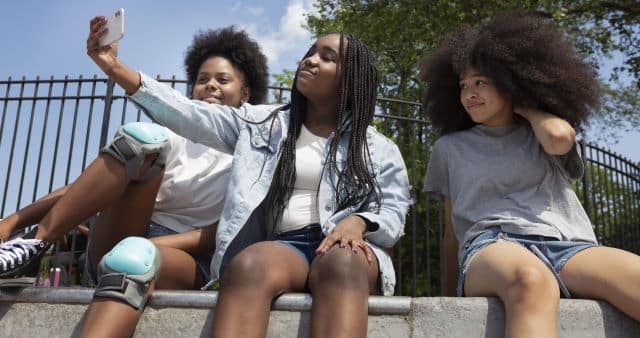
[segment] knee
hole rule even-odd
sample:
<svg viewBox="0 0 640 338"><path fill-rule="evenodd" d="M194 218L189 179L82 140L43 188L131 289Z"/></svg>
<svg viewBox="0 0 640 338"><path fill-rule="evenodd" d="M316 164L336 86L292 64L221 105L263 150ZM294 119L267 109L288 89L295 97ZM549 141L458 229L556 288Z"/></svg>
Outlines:
<svg viewBox="0 0 640 338"><path fill-rule="evenodd" d="M268 262L259 255L249 252L242 252L234 257L225 271L222 280L222 288L231 286L235 288L244 288L252 290L269 289L271 285L275 284L273 275L268 268Z"/></svg>
<svg viewBox="0 0 640 338"><path fill-rule="evenodd" d="M312 289L323 286L330 287L347 288L360 287L368 289L368 265L362 253L354 254L350 249L335 247L328 253L322 256L317 257L312 266L309 278L309 284Z"/></svg>
<svg viewBox="0 0 640 338"><path fill-rule="evenodd" d="M523 266L516 269L513 280L508 286L506 290L506 301L519 303L526 302L540 302L557 301L560 295L557 282L550 271L545 268L530 266Z"/></svg>

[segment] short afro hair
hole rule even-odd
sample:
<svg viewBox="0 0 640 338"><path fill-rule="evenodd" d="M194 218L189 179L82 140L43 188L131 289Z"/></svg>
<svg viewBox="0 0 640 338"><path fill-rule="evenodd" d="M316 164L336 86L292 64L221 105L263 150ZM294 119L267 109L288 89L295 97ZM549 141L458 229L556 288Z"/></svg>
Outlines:
<svg viewBox="0 0 640 338"><path fill-rule="evenodd" d="M189 95L196 81L200 66L211 57L217 56L225 58L244 74L246 84L250 89L250 95L249 104L260 104L265 102L267 97L268 75L267 59L256 42L243 30L237 30L232 26L221 29L201 31L196 33L191 44L185 52L185 65Z"/></svg>
<svg viewBox="0 0 640 338"><path fill-rule="evenodd" d="M439 48L421 62L422 79L428 84L423 99L424 110L434 126L442 134L467 129L475 125L461 104L459 96L460 90L459 85L460 75L469 67L490 78L502 94L507 96L515 106L539 109L563 118L577 128L599 104L600 87L595 70L583 60L548 20L529 12L521 11L511 11L495 17L479 30L465 24L452 34L444 38Z"/></svg>

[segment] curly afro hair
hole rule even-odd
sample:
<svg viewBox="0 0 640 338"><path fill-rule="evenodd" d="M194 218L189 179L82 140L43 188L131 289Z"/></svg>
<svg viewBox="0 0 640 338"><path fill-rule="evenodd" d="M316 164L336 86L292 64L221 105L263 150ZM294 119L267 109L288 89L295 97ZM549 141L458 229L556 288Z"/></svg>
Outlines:
<svg viewBox="0 0 640 338"><path fill-rule="evenodd" d="M256 42L248 36L245 31L237 30L232 26L223 29L200 31L194 36L193 41L185 53L185 67L187 75L188 92L190 93L195 83L200 66L210 57L219 56L228 60L238 69L242 71L245 77L246 84L250 89L250 104L260 104L266 102L268 81L268 72L267 59Z"/></svg>
<svg viewBox="0 0 640 338"><path fill-rule="evenodd" d="M600 87L595 70L582 59L549 21L532 13L521 11L511 11L496 17L479 30L465 25L443 39L440 47L422 61L422 78L428 86L423 96L424 109L433 126L443 134L466 129L475 125L461 104L459 96L460 90L459 85L460 75L470 67L493 80L498 90L509 98L514 105L546 111L567 120L572 126L577 127L589 117L590 112L599 105Z"/></svg>

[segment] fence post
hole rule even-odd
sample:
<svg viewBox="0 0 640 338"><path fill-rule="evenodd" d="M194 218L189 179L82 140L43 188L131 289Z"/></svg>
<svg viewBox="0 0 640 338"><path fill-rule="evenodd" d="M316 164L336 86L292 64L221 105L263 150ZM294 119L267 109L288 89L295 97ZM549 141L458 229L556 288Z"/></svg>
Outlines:
<svg viewBox="0 0 640 338"><path fill-rule="evenodd" d="M107 80L106 89L105 100L101 132L100 138L99 149L102 149L106 144L108 133L110 117L111 110L113 99L113 91L115 86L115 82L110 79Z"/></svg>
<svg viewBox="0 0 640 338"><path fill-rule="evenodd" d="M586 149L587 144L584 139L579 140L580 144L581 159L583 163L584 171L582 178L583 192L583 206L586 211L588 216L590 214L589 191L589 176L587 172L589 162L587 158L587 154Z"/></svg>

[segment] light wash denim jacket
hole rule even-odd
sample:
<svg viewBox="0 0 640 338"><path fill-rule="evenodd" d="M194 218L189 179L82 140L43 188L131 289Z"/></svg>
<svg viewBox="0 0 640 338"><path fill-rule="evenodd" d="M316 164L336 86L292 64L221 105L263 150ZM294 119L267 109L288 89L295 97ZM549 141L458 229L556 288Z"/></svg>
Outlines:
<svg viewBox="0 0 640 338"><path fill-rule="evenodd" d="M229 186L224 207L217 230L215 251L211 264L211 280L217 280L230 260L242 249L266 238L266 225L262 203L267 194L277 165L278 153L288 131L289 111L279 111L274 118L259 124L246 123L243 119L257 122L266 119L278 106L244 104L239 109L189 99L177 91L141 73L142 84L139 90L131 96L132 100L144 109L152 119L188 139L211 147L234 156ZM359 215L378 225L378 229L364 236L378 259L381 275L381 284L384 295L394 295L395 275L391 259L383 248L391 248L403 234L405 218L410 202L408 177L402 156L396 145L370 126L367 131L367 141L371 156L373 173L382 191L382 204L379 211L372 196L358 204L342 210L337 210L335 192L331 182L337 182L337 176L329 170L324 172L319 188L318 207L322 230L325 235L329 234L337 223L349 215ZM349 141L344 136L337 153L338 164L344 158ZM324 159L328 151L332 134L324 150ZM269 129L273 128L270 142Z"/></svg>

